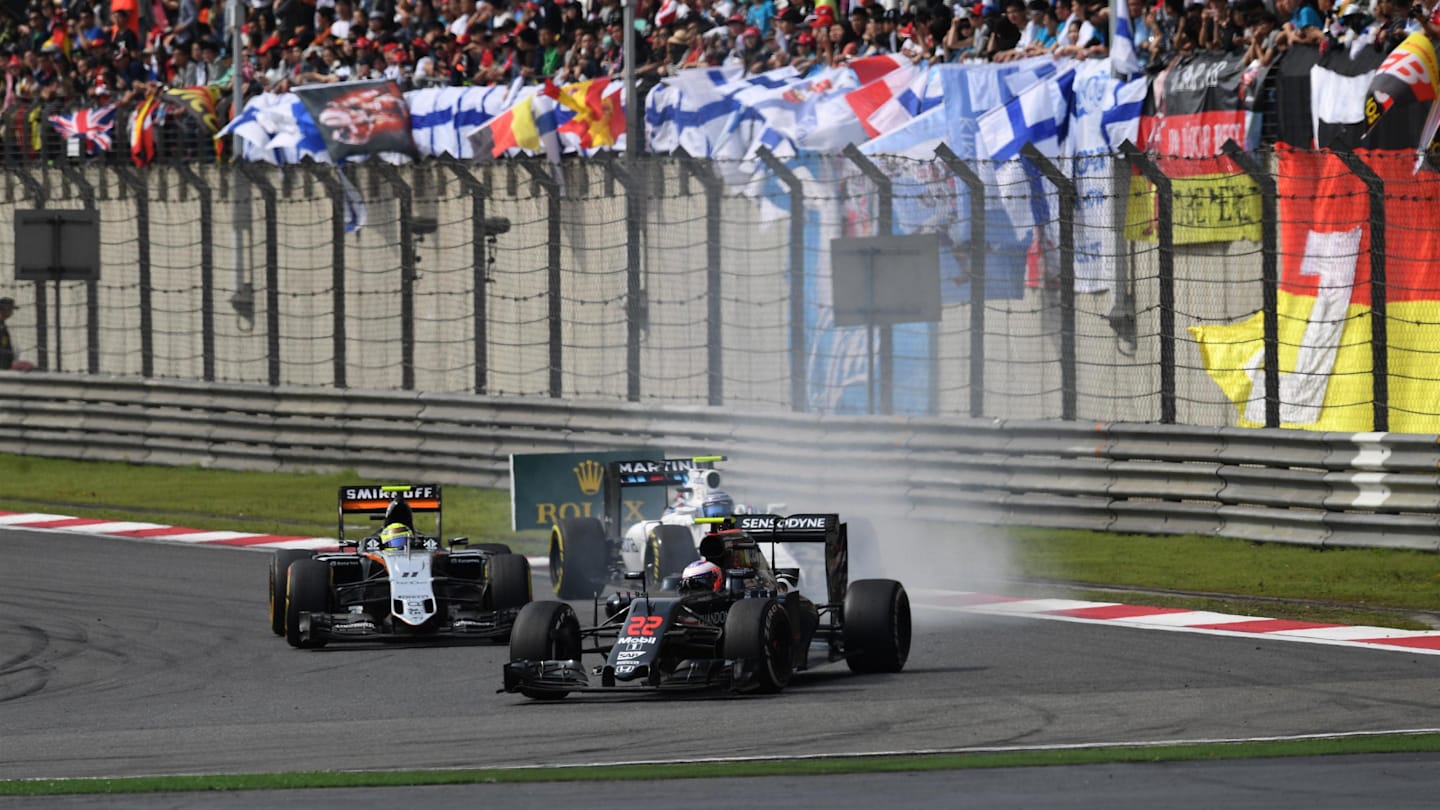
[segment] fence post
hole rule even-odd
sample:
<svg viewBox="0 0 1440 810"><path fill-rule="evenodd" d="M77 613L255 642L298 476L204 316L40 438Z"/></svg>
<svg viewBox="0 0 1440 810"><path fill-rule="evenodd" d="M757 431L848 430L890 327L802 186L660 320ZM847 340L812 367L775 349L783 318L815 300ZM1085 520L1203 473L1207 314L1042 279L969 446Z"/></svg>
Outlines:
<svg viewBox="0 0 1440 810"><path fill-rule="evenodd" d="M796 175L766 147L761 146L756 154L790 191L790 333L791 409L800 413L807 410L806 387L806 359L807 355L805 321L805 207L803 181Z"/></svg>
<svg viewBox="0 0 1440 810"><path fill-rule="evenodd" d="M496 237L490 231L495 229L485 215L485 202L489 192L485 185L473 176L464 163L454 160L446 160L441 164L448 167L471 196L472 212L472 273L474 324L473 350L475 366L474 379L474 391L478 394L486 394L488 387L488 289L489 277L486 250ZM504 224L507 229L509 224L507 219Z"/></svg>
<svg viewBox="0 0 1440 810"><path fill-rule="evenodd" d="M721 303L722 280L721 269L721 215L723 183L709 168L710 163L696 161L682 148L677 148L675 155L681 159L685 177L694 177L703 187L706 198L706 242L707 270L706 278L707 310L707 365L708 403L713 406L723 405L723 331Z"/></svg>
<svg viewBox="0 0 1440 810"><path fill-rule="evenodd" d="M333 356L332 371L334 388L347 388L347 366L346 299L345 218L346 196L344 187L337 175L341 168L337 165L327 165L307 160L301 166L325 187L331 203L332 289L332 334Z"/></svg>
<svg viewBox="0 0 1440 810"><path fill-rule="evenodd" d="M35 301L36 360L39 369L48 369L48 323L47 300L43 281L34 281L33 285ZM21 166L17 165L9 169L27 189L34 200L37 209L45 210L48 200L48 193L46 187Z"/></svg>
<svg viewBox="0 0 1440 810"><path fill-rule="evenodd" d="M547 261L549 368L548 396L559 399L563 393L563 336L562 321L563 311L561 257L562 222L561 193L559 183L549 172L549 164L540 165L529 159L520 161L521 165L547 193ZM639 330L634 313L638 272L636 262L630 268L627 341L627 387L629 400L636 401L639 397ZM638 241L632 231L627 242L632 253L638 250ZM626 183L627 201L634 190ZM634 222L628 222L626 230L633 231L636 226Z"/></svg>
<svg viewBox="0 0 1440 810"><path fill-rule="evenodd" d="M1120 148L1129 163L1137 168L1156 188L1159 262L1160 376L1161 424L1174 424L1176 419L1174 255L1173 220L1173 191L1171 182L1151 160L1127 139Z"/></svg>
<svg viewBox="0 0 1440 810"><path fill-rule="evenodd" d="M215 378L215 333L214 292L213 212L212 188L187 164L180 162L175 164L175 168L184 182L197 192L200 206L201 262L202 365L204 382L213 382Z"/></svg>
<svg viewBox="0 0 1440 810"><path fill-rule="evenodd" d="M150 279L149 225L148 198L142 185L136 192L137 202L137 229L139 254L142 358L143 377L151 377L153 372L152 317ZM97 279L89 279L85 283L87 297L86 310L87 369L90 374L99 374L99 300ZM80 189L85 210L92 211L97 207L95 188L79 167L67 162L61 162L60 167L63 174ZM57 371L60 367L60 314L59 285L57 281L56 288L56 337ZM138 178L131 178L121 173L121 178L127 182L138 182Z"/></svg>
<svg viewBox="0 0 1440 810"><path fill-rule="evenodd" d="M240 160L237 165L248 180L260 190L265 209L266 318L267 328L268 377L270 386L278 386L281 382L281 348L279 328L279 271L277 193L275 188L264 175L257 164ZM237 299L241 293L237 289ZM241 303L237 300L237 309Z"/></svg>
<svg viewBox="0 0 1440 810"><path fill-rule="evenodd" d="M399 224L401 243L401 311L402 389L406 391L415 390L415 366L414 289L417 273L417 267L413 223L413 198L411 189L394 167L379 161L372 161L371 165L381 179L391 186L396 195L399 209Z"/></svg>
<svg viewBox="0 0 1440 810"><path fill-rule="evenodd" d="M1388 308L1387 291L1385 194L1383 180L1354 151L1335 151L1336 156L1366 185L1368 192L1370 235L1371 350L1373 371L1372 386L1373 432L1388 432Z"/></svg>
<svg viewBox="0 0 1440 810"><path fill-rule="evenodd" d="M1060 202L1058 216L1060 232L1060 273L1059 278L1061 305L1061 335L1062 419L1069 421L1076 419L1077 393L1074 270L1074 226L1075 212L1078 208L1078 195L1073 181L1065 175L1030 142L1020 149L1022 156L1033 164L1058 190Z"/></svg>
<svg viewBox="0 0 1440 810"><path fill-rule="evenodd" d="M1280 388L1278 322L1278 193L1276 181L1259 162L1231 138L1222 146L1222 150L1255 182L1262 195L1262 289L1265 397L1265 427L1280 428Z"/></svg>
<svg viewBox="0 0 1440 810"><path fill-rule="evenodd" d="M847 144L842 153L876 186L878 195L877 212L877 235L888 236L894 233L893 211L894 207L893 183L890 178L871 161L853 144ZM872 381L878 370L879 412L887 415L893 413L894 356L893 325L887 323L868 330L867 341L874 341L877 330L879 341L878 351L870 356L878 356L879 369L869 369ZM871 396L868 411L872 414L876 412L875 399Z"/></svg>
<svg viewBox="0 0 1440 810"><path fill-rule="evenodd" d="M970 195L970 259L968 276L970 283L970 345L969 370L970 414L973 418L983 416L984 410L986 277L985 257L986 253L985 219L986 215L984 181L943 142L936 149L936 155L968 188Z"/></svg>

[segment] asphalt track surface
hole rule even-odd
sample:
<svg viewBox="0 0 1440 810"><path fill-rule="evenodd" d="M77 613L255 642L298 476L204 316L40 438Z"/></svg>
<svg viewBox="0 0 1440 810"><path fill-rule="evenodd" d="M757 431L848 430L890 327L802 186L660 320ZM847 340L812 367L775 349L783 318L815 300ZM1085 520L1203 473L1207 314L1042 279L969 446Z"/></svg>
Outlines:
<svg viewBox="0 0 1440 810"><path fill-rule="evenodd" d="M1439 658L1406 653L997 617L974 617L916 608L916 641L905 673L855 677L841 664L813 668L779 696L587 697L547 704L497 692L506 646L335 645L319 651L295 651L269 632L266 615L267 553L225 548L194 548L50 532L0 531L0 779L538 765L1257 738L1440 727ZM864 777L876 795L911 796L907 806L947 806L935 796L1030 796L1031 804L991 802L986 806L1133 806L1106 793L1125 783L1137 797L1172 786L1208 785L1216 806L1277 806L1275 789L1305 791L1307 806L1407 806L1407 785L1433 807L1437 758L1428 756L1049 769ZM552 785L416 789L404 802L443 807L488 795L501 806L526 806L529 798L594 805L596 786ZM1336 761L1373 777L1363 795L1391 787L1390 800L1326 803L1317 797ZM344 791L207 796L203 806L339 806ZM1247 804L1224 792L1253 778L1268 785L1268 803ZM655 792L601 787L599 792L629 807L656 806L637 799ZM118 806L94 797L45 800L45 806ZM843 788L815 806L847 807L862 794ZM1101 803L1081 804L1064 774L1075 775ZM727 794L701 790L686 797L720 800ZM846 783L825 777L823 793ZM394 792L366 793L378 804Z"/></svg>

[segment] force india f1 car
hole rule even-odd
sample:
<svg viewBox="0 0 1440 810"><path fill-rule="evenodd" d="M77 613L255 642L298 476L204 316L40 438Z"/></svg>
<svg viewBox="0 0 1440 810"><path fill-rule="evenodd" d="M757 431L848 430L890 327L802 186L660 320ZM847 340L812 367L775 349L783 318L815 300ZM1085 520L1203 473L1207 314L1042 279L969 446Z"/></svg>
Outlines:
<svg viewBox="0 0 1440 810"><path fill-rule="evenodd" d="M602 476L602 517L561 519L552 526L549 543L549 569L554 592L560 599L587 599L596 596L607 583L621 581L627 572L645 571L651 582L659 583L665 578L678 575L686 564L696 559L698 546L709 527L697 523L696 518L730 515L734 508L728 496L718 491L720 476L713 464L726 458L718 455L658 460L642 459L609 462ZM621 531L622 516L626 510L623 492L638 487L672 487L676 487L678 495L659 519L641 519ZM709 515L715 497L725 498L727 505ZM784 508L776 503L770 510Z"/></svg>
<svg viewBox="0 0 1440 810"><path fill-rule="evenodd" d="M441 488L437 485L348 485L339 489L339 551L315 553L292 549L276 550L269 569L271 630L296 648L317 648L331 641L456 637L507 640L520 608L531 601L531 572L527 559L502 544L469 544L467 538L457 536L441 547ZM357 513L382 522L384 529L356 540L345 537L346 517ZM415 531L415 513L434 513L435 535L425 535Z"/></svg>
<svg viewBox="0 0 1440 810"><path fill-rule="evenodd" d="M853 672L898 672L905 666L911 643L911 620L908 596L899 581L876 579L848 582L846 526L833 514L783 516L759 515L698 519L718 526L702 540L701 555L724 574L714 587L690 588L688 575L676 598L614 593L604 604L605 616L594 626L582 628L570 604L551 601L532 602L520 611L510 640L511 661L503 666L504 690L538 699L557 699L571 692L625 692L720 686L743 692L780 692L795 673L810 666L812 649L829 661L844 659ZM827 583L826 603L818 604L791 587L798 573L793 569L771 570L760 543L823 542ZM582 661L585 655L598 655L604 662L588 669ZM686 571L709 567L700 562ZM644 581L643 571L631 575Z"/></svg>

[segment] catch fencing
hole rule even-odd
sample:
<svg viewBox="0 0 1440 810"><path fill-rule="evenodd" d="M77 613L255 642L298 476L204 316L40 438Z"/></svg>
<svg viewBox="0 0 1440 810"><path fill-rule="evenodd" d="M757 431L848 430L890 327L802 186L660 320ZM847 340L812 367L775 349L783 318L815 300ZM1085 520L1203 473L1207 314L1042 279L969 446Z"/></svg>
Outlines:
<svg viewBox="0 0 1440 810"><path fill-rule="evenodd" d="M1273 156L1237 154L1221 160L1231 179L1171 184L1161 167L1139 152L1052 162L1032 152L1028 169L937 156L923 160L866 156L853 149L791 167L762 152L758 161L729 164L667 156L640 160L512 161L483 165L428 161L396 167L373 160L340 177L330 165L166 165L146 169L76 163L8 167L0 176L0 218L24 208L89 208L100 212L103 268L94 282L37 282L12 292L22 307L8 323L23 356L49 371L160 380L613 401L817 413L959 416L1227 426L1237 423L1237 401L1211 378L1218 371L1251 376L1258 423L1279 426L1289 387L1279 384L1281 361L1294 346L1270 331L1254 360L1216 370L1192 330L1263 315L1286 322L1274 303L1279 267L1303 258L1280 253L1278 208L1306 203L1278 197ZM832 307L831 239L911 232L940 234L940 319L933 323L837 327ZM1374 384L1346 406L1370 408L1366 430L1390 428L1383 308L1374 309ZM1440 400L1405 404L1414 419L1440 419ZM1384 205L1355 214L1374 234L1384 231ZM13 265L13 235L0 232L0 264ZM1287 376L1325 378L1328 369L1294 368ZM1424 343L1403 348L1421 361L1435 350ZM1132 172L1150 179L1154 193L1133 188Z"/></svg>

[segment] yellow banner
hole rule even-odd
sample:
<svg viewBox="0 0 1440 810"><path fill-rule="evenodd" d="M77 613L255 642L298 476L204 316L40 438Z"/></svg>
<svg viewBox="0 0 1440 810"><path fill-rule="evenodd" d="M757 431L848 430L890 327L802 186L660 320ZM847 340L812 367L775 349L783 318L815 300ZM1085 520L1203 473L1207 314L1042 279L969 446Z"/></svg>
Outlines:
<svg viewBox="0 0 1440 810"><path fill-rule="evenodd" d="M1174 243L1178 245L1243 240L1259 242L1261 238L1262 197L1255 183L1245 174L1217 174L1172 179ZM1158 242L1156 197L1153 185L1142 176L1132 176L1125 235L1128 240Z"/></svg>

